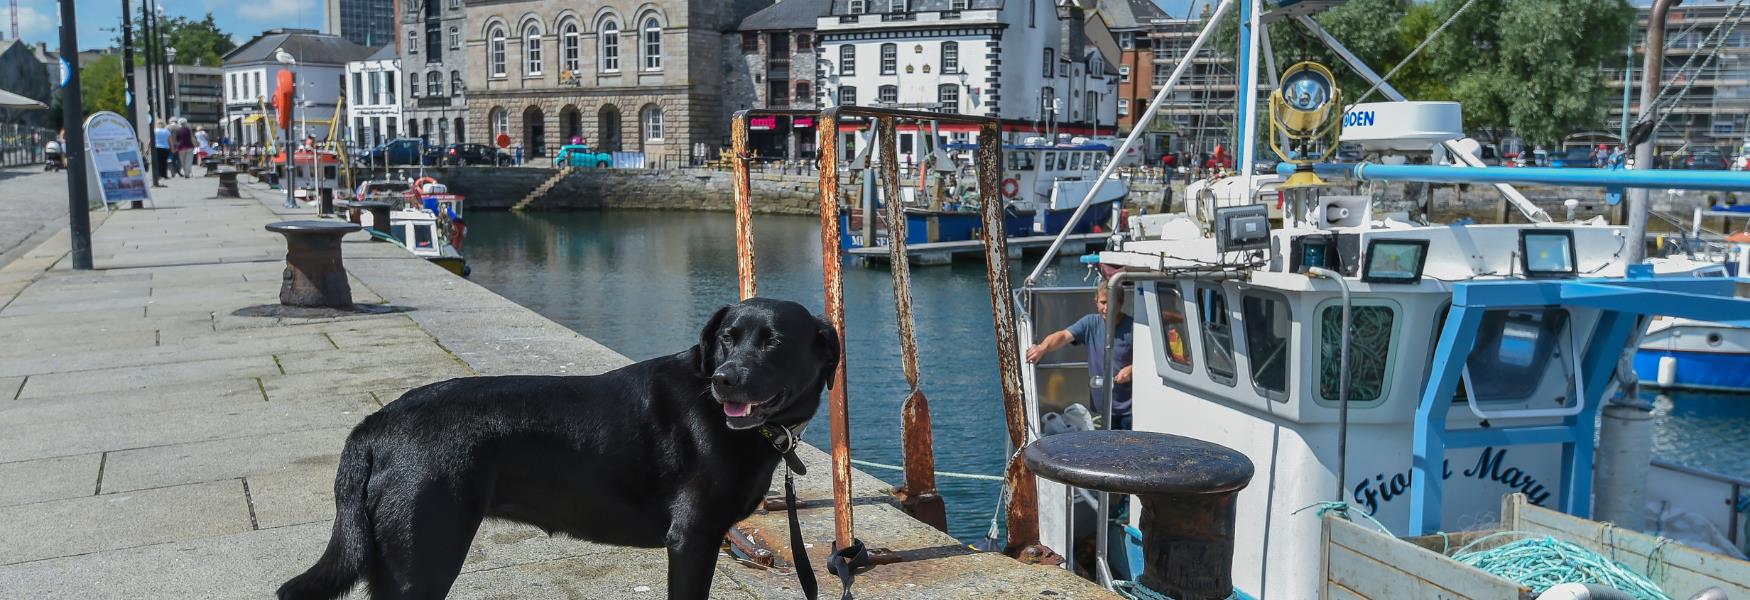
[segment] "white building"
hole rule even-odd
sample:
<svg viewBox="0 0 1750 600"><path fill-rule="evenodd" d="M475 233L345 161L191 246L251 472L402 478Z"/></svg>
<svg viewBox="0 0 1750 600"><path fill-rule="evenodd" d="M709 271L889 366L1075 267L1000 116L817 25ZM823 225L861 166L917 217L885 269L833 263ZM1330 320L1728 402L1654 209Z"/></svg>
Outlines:
<svg viewBox="0 0 1750 600"><path fill-rule="evenodd" d="M397 92L401 74L401 63L394 44L388 44L366 59L347 63L348 83L346 98L348 139L354 147L371 148L397 136L397 126L402 114L402 104Z"/></svg>
<svg viewBox="0 0 1750 600"><path fill-rule="evenodd" d="M232 140L244 145L260 145L267 136L278 138L280 133L272 117L273 109L271 100L279 71L291 69L296 76L298 105L292 118L293 137L300 140L308 134L319 140L327 140L347 73L347 63L370 56L372 51L338 36L320 33L306 29L274 29L259 35L224 56L225 130ZM275 59L275 50L283 49L295 59L296 65L285 65Z"/></svg>
<svg viewBox="0 0 1750 600"><path fill-rule="evenodd" d="M833 0L831 13L817 20L821 106L858 105L995 116L1002 119L1005 141L1016 142L1025 137L1058 134L1089 137L1099 129L1110 135L1115 131L1118 72L1087 38L1080 10L1070 5L1060 8L1051 0ZM944 137L965 141L972 129L943 126ZM912 133L899 134L899 153L909 156L913 152Z"/></svg>

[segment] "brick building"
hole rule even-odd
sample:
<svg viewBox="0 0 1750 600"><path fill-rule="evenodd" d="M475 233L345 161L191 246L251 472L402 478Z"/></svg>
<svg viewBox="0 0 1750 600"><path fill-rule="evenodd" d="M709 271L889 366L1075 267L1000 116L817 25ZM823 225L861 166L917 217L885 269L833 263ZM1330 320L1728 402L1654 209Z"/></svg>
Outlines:
<svg viewBox="0 0 1750 600"><path fill-rule="evenodd" d="M742 21L737 31L725 37L728 76L724 86L730 111L760 108L813 110L818 108L816 89L817 66L814 33L818 18L829 13L832 0L784 0L751 15ZM812 158L817 150L817 136L813 118L764 117L750 121L749 144L765 157Z"/></svg>

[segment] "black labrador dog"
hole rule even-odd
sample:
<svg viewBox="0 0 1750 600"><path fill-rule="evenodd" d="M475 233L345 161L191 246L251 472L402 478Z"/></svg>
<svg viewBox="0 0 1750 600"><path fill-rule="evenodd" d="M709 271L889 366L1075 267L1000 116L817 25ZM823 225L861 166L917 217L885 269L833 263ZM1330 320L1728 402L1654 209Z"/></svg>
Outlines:
<svg viewBox="0 0 1750 600"><path fill-rule="evenodd" d="M596 376L508 376L453 379L412 390L363 421L352 431L342 452L335 487L336 516L329 545L315 565L278 588L281 599L329 599L345 594L362 577L375 599L442 598L450 590L483 517L497 517L601 543L667 549L669 598L704 599L708 594L721 541L732 526L752 513L767 491L780 455L771 436L791 435L814 415L839 361L840 339L829 325L794 302L755 298L719 309L702 330L697 346L677 354L648 360Z"/></svg>

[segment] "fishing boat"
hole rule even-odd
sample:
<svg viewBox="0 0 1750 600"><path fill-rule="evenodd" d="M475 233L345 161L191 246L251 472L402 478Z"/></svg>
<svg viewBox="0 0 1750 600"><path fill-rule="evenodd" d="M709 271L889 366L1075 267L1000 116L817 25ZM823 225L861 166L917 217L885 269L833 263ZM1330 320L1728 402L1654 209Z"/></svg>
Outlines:
<svg viewBox="0 0 1750 600"><path fill-rule="evenodd" d="M426 176L409 185L366 181L360 185L358 197L390 202L390 227L392 240L411 252L460 276L468 276L472 271L461 251L467 227L463 218L463 196L449 193L447 187ZM367 211L360 216L362 225L369 229L375 220Z"/></svg>
<svg viewBox="0 0 1750 600"><path fill-rule="evenodd" d="M1643 261L1630 228L1602 220L1554 219L1513 190L1513 184L1574 185L1615 189L1750 189L1750 177L1738 173L1484 167L1468 149L1457 102L1408 102L1304 13L1281 16L1302 24L1393 101L1344 105L1329 68L1305 62L1285 70L1266 110L1255 110L1251 93L1238 94L1238 139L1248 143L1262 128L1284 161L1273 175L1253 176L1251 143L1238 144L1239 174L1194 184L1182 210L1136 218L1118 243L1091 257L1134 317L1132 429L1210 441L1245 455L1254 477L1232 497L1233 528L1191 551L1231 553L1232 571L1209 576L1231 583L1236 598L1488 597L1429 583L1475 574L1440 553L1377 553L1333 542L1325 511L1376 524L1389 545L1500 521L1506 494L1567 515L1599 532L1610 527L1587 519L1598 515L1626 529L1658 527L1680 512L1695 528L1658 532L1694 547L1695 576L1665 592L1687 598L1697 580L1743 591L1747 579L1735 513L1742 492L1728 476L1652 463L1650 416L1621 392L1619 365L1652 315L1718 322L1750 314L1741 279L1692 276L1692 268L1675 261ZM1100 427L1112 422L1115 330L1107 327L1103 366L1073 352L1047 358L1023 373L1032 436L1049 436L1075 412L1093 409ZM1115 587L1146 540L1125 549L1107 541L1128 536L1097 524L1118 511L1105 499L1041 478L1036 485L1042 543L1068 558L1091 529L1094 578ZM1405 182L1493 184L1524 224L1433 223L1428 211L1386 203L1385 186ZM1048 253L1015 296L1022 350L1093 309L1092 288L1044 288L1033 285L1056 258ZM1140 121L1149 123L1203 43L1236 1L1223 1ZM1240 33L1242 89L1254 89L1259 67L1257 37ZM1724 485L1671 488L1649 484L1687 477ZM1338 584L1339 572L1372 572L1376 580ZM1364 148L1363 161L1340 158L1340 143ZM1079 202L1085 217L1100 195L1090 189ZM1383 582L1401 569L1410 588ZM1144 517L1131 496L1128 526ZM1648 505L1664 507L1653 523L1645 520Z"/></svg>
<svg viewBox="0 0 1750 600"><path fill-rule="evenodd" d="M1635 355L1635 369L1641 384L1666 390L1691 390L1713 392L1750 393L1750 324L1713 322L1690 319L1659 317L1650 323ZM1728 245L1727 261L1696 270L1696 276L1724 277L1750 273L1750 233L1741 232L1725 238Z"/></svg>
<svg viewBox="0 0 1750 600"><path fill-rule="evenodd" d="M1064 144L1049 144L1045 138L1026 138L1021 144L1005 145L1003 154L1006 164L1000 192L1018 214L1032 219L1023 235L1056 235L1068 228L1072 234L1095 233L1106 227L1128 192L1127 184L1113 176L1099 188L1082 218L1072 221L1071 217L1103 171L1113 152L1112 145L1090 142L1087 138L1075 138Z"/></svg>

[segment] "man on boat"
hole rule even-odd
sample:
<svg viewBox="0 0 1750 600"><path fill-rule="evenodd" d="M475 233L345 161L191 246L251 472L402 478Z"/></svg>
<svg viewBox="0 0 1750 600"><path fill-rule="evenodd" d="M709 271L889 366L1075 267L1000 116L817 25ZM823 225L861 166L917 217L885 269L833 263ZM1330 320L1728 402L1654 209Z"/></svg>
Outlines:
<svg viewBox="0 0 1750 600"><path fill-rule="evenodd" d="M1036 363L1045 355L1068 344L1088 346L1088 367L1091 378L1096 380L1102 377L1105 361L1105 340L1106 324L1104 316L1108 307L1108 294L1106 282L1102 281L1096 288L1095 300L1097 311L1082 317L1066 329L1052 333L1026 351L1026 361ZM1114 358L1112 421L1107 428L1117 430L1129 430L1131 426L1131 380L1133 347L1132 342L1133 319L1122 312L1123 297L1121 292L1117 300L1117 307L1120 317L1113 346ZM1090 390L1092 406L1097 414L1104 413L1104 390L1096 387Z"/></svg>

